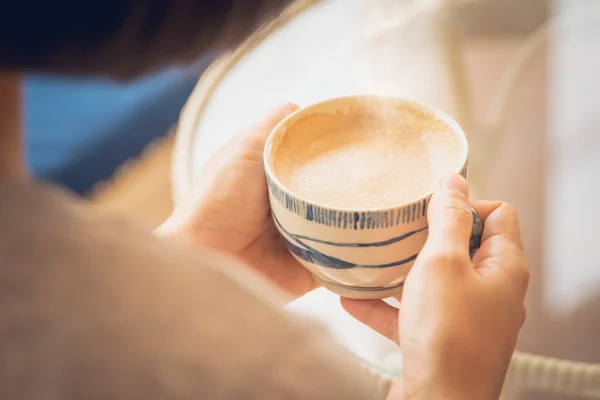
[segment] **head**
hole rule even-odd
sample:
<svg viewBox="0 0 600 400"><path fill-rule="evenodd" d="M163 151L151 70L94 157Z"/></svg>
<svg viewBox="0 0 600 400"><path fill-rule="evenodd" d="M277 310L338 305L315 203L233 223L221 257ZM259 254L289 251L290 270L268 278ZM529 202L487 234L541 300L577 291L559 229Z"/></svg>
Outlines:
<svg viewBox="0 0 600 400"><path fill-rule="evenodd" d="M0 69L15 71L41 71L83 75L104 75L119 79L128 79L171 64L190 62L205 52L213 50L222 51L238 43L267 20L281 11L290 1L284 0L108 0L89 2L77 0L25 0L7 2L0 15Z"/></svg>
<svg viewBox="0 0 600 400"><path fill-rule="evenodd" d="M83 76L96 75L125 81L170 65L192 62L206 52L223 51L237 44L284 8L291 0L106 0L98 1L64 0L22 0L5 2L0 13L0 91L2 95L0 107L0 178L25 176L21 154L20 75L24 72L45 72Z"/></svg>

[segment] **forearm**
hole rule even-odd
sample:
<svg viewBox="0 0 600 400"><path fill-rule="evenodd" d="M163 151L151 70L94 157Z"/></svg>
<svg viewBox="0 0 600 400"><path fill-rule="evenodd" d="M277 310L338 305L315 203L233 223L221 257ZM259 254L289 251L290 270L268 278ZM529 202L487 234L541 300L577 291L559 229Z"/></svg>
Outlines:
<svg viewBox="0 0 600 400"><path fill-rule="evenodd" d="M3 5L0 15L0 34L4 39L0 43L0 68L37 70L83 74L99 74L122 78L134 77L164 66L193 60L203 53L214 50L221 51L237 44L267 20L280 12L291 0L108 0L100 2L64 1L49 2L25 1Z"/></svg>

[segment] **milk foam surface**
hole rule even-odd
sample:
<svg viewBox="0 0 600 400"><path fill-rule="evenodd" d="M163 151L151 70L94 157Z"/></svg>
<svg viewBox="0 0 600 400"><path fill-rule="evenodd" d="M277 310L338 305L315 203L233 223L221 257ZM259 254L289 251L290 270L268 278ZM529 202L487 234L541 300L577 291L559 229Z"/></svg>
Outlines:
<svg viewBox="0 0 600 400"><path fill-rule="evenodd" d="M360 210L402 205L417 199L431 191L438 180L448 172L457 172L460 167L461 143L454 132L443 122L422 112L405 108L382 114L352 113L344 115L321 114L304 117L291 126L276 149L274 167L276 175L282 184L294 193L309 201L325 206Z"/></svg>

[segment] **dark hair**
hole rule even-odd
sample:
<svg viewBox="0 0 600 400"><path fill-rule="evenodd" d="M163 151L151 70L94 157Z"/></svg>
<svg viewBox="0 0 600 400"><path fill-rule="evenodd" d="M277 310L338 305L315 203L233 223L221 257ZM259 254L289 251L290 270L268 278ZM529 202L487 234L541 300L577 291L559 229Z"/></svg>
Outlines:
<svg viewBox="0 0 600 400"><path fill-rule="evenodd" d="M0 69L44 71L86 75L93 74L108 75L119 78L131 78L167 65L191 61L209 50L223 50L236 44L259 27L268 18L278 14L291 0L49 0L6 0L0 9Z"/></svg>

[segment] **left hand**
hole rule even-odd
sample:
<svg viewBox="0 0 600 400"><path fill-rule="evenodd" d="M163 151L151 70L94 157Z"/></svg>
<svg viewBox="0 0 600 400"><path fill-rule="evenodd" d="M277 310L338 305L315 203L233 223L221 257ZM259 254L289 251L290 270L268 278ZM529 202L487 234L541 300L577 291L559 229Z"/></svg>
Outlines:
<svg viewBox="0 0 600 400"><path fill-rule="evenodd" d="M254 126L238 134L209 160L194 183L187 197L181 202L167 221L158 229L158 233L198 247L209 247L237 257L282 289L298 298L318 286L311 273L299 264L287 250L272 220L263 164L263 151L267 137L274 127L284 118L299 107L293 104L286 104L276 109Z"/></svg>

